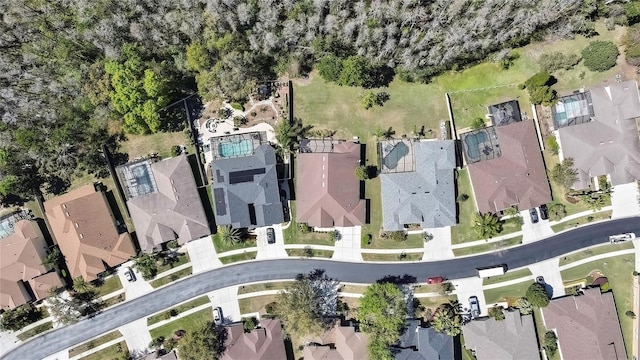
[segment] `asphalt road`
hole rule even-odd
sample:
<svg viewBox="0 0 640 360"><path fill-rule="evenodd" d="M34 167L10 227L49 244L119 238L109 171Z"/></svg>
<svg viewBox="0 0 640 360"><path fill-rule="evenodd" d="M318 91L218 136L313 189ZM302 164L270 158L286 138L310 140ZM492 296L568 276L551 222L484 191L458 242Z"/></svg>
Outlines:
<svg viewBox="0 0 640 360"><path fill-rule="evenodd" d="M37 337L4 354L2 358L20 360L41 359L140 318L143 318L176 304L212 291L230 286L266 280L293 279L297 274L310 272L315 269L324 269L327 275L345 282L370 283L386 277L397 278L410 282L423 281L429 276L442 276L448 279L454 279L475 276L475 268L503 264L511 268L517 268L558 256L589 246L608 242L608 235L629 232L640 234L640 217L613 220L579 228L540 241L515 248L490 254L433 262L381 264L367 263L354 263L324 260L296 259L268 260L232 265L198 274L141 297L125 302L94 317Z"/></svg>

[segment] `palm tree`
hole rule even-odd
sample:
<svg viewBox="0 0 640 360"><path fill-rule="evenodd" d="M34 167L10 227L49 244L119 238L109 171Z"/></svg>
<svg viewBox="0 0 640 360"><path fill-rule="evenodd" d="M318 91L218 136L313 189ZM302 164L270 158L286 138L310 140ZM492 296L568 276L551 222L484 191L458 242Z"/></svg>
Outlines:
<svg viewBox="0 0 640 360"><path fill-rule="evenodd" d="M277 127L276 132L276 138L281 147L287 151L294 149L298 145L300 140L305 137L312 128L312 125L303 126L301 118L294 118L292 123L285 119L282 119Z"/></svg>
<svg viewBox="0 0 640 360"><path fill-rule="evenodd" d="M394 136L396 132L391 128L393 127L389 127L387 130L381 129L383 128L377 128L374 133L374 137L375 136L379 139L381 138L386 139L390 139Z"/></svg>
<svg viewBox="0 0 640 360"><path fill-rule="evenodd" d="M73 279L73 290L79 293L83 293L87 292L92 289L92 286L84 280L84 278L80 276L79 276Z"/></svg>
<svg viewBox="0 0 640 360"><path fill-rule="evenodd" d="M230 226L225 225L223 226L218 226L218 233L220 238L223 243L229 246L242 242L243 240L240 230L233 228Z"/></svg>
<svg viewBox="0 0 640 360"><path fill-rule="evenodd" d="M496 235L502 231L502 222L495 214L491 213L476 213L474 220L473 228L480 237L484 239L490 238Z"/></svg>

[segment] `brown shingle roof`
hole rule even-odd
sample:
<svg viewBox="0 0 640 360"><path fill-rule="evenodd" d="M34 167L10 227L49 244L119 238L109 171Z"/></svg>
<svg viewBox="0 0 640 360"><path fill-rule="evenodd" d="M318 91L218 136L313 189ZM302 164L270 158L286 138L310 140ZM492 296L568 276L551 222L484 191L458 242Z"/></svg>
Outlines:
<svg viewBox="0 0 640 360"><path fill-rule="evenodd" d="M554 329L557 335L562 358L566 360L581 360L585 359L596 360L623 360L627 359L624 342L612 292L602 293L599 288L585 290L584 295L564 297L552 300L548 306L542 309L542 314L546 329Z"/></svg>
<svg viewBox="0 0 640 360"><path fill-rule="evenodd" d="M158 250L161 244L177 238L179 245L210 234L209 227L191 168L185 155L180 156L153 163L151 167L157 188L156 192L131 199L127 202L142 251L151 252Z"/></svg>
<svg viewBox="0 0 640 360"><path fill-rule="evenodd" d="M482 161L468 165L478 209L482 213L490 212L495 213L516 204L522 210L532 208L551 201L551 193L545 168L534 125L532 121L525 120L519 122L495 128L501 150L501 156L493 159Z"/></svg>
<svg viewBox="0 0 640 360"><path fill-rule="evenodd" d="M281 324L279 320L274 320L264 319L260 321L261 327L245 334L242 322L227 326L227 337L225 343L225 351L219 360L278 360L287 358L283 341Z"/></svg>
<svg viewBox="0 0 640 360"><path fill-rule="evenodd" d="M104 193L96 191L93 185L88 185L44 202L45 211L55 238L66 261L71 277L81 276L87 281L97 280L98 274L106 270L107 266L114 267L126 261L136 254L134 245L128 233L118 234L114 218Z"/></svg>
<svg viewBox="0 0 640 360"><path fill-rule="evenodd" d="M363 359L367 359L367 352L368 338L367 334L360 332L356 332L354 326L340 326L340 322L336 322L336 325L322 335L322 337L313 341L320 345L307 345L304 349L304 360L340 360Z"/></svg>
<svg viewBox="0 0 640 360"><path fill-rule="evenodd" d="M360 164L360 145L352 142L343 142L334 146L334 153L303 153L298 155L298 178L296 182L297 194L297 208L296 221L306 223L310 226L324 227L361 225L365 223L366 202L360 198L360 183L355 174L355 170Z"/></svg>
<svg viewBox="0 0 640 360"><path fill-rule="evenodd" d="M14 224L14 234L0 240L0 308L5 309L11 309L32 300L28 290L28 283L37 300L48 296L47 290L54 286L62 286L61 281L55 272L48 273L42 262L46 255L47 244L36 221L22 220Z"/></svg>

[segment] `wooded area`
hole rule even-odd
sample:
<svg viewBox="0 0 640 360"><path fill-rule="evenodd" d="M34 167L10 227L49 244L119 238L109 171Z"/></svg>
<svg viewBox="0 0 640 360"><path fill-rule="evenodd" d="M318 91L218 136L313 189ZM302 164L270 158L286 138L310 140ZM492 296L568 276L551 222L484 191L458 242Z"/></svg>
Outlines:
<svg viewBox="0 0 640 360"><path fill-rule="evenodd" d="M390 0L357 1L341 0L218 0L200 1L142 0L134 2L122 0L51 0L5 0L0 26L0 198L3 203L18 203L33 196L34 191L63 192L74 176L87 173L102 177L108 175L101 149L105 142L114 153L123 134L142 134L183 128L181 110L163 109L169 104L197 91L204 101L216 98L244 100L260 81L272 80L284 73L294 77L306 74L326 55L342 60L341 66L356 65L365 69L389 69L406 81L427 81L435 74L489 58L496 60L509 56L510 49L535 39L593 33L593 21L600 16L609 17L613 23L627 23L623 4L602 5L594 0L438 1L431 2ZM343 78L344 85L366 85L348 73Z"/></svg>

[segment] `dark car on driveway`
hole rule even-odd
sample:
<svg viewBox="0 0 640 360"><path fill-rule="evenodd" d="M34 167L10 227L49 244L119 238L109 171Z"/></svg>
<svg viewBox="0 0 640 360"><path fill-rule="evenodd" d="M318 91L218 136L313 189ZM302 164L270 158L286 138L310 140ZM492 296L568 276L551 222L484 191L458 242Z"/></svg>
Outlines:
<svg viewBox="0 0 640 360"><path fill-rule="evenodd" d="M274 244L276 240L275 239L275 234L274 229L270 227L271 228L267 228L266 232L268 245L269 244Z"/></svg>
<svg viewBox="0 0 640 360"><path fill-rule="evenodd" d="M536 208L531 208L529 212L530 212L531 222L533 223L537 223L539 221L538 214Z"/></svg>
<svg viewBox="0 0 640 360"><path fill-rule="evenodd" d="M549 219L549 215L548 208L546 204L543 204L539 206L540 214L540 216L542 220L546 220Z"/></svg>

